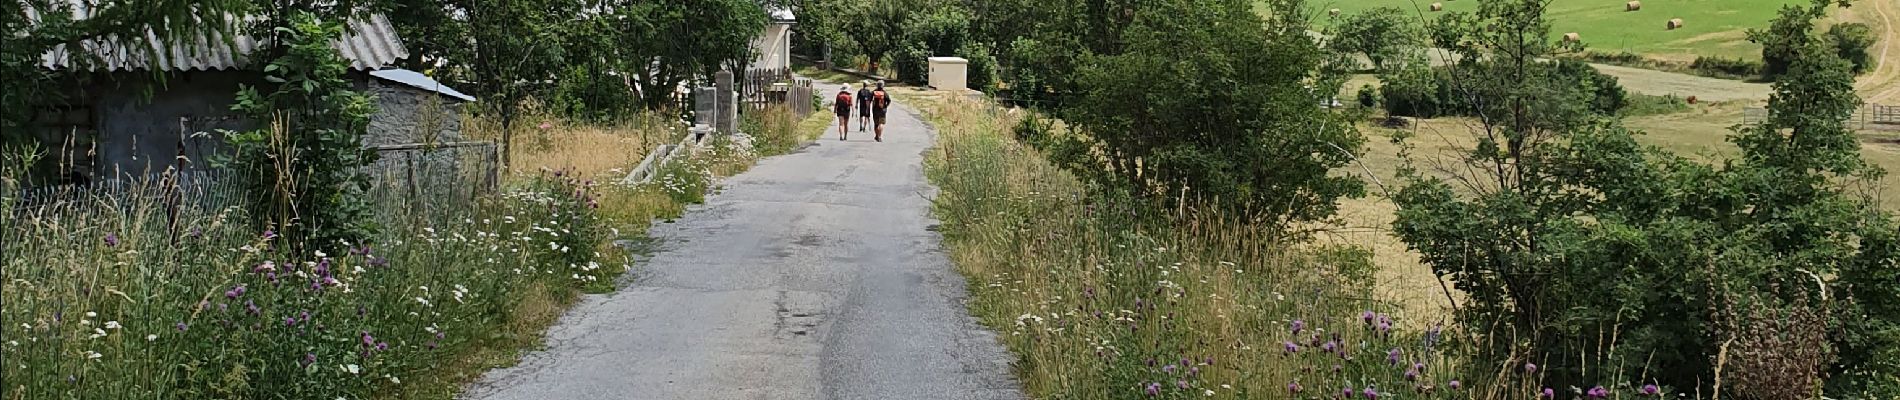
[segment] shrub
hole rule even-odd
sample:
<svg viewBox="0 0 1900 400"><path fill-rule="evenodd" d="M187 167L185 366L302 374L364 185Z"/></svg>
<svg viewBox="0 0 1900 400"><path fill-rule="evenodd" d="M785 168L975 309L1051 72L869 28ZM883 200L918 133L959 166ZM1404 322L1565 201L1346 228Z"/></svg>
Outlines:
<svg viewBox="0 0 1900 400"><path fill-rule="evenodd" d="M1873 67L1875 61L1868 49L1875 43L1877 39L1868 25L1861 23L1846 23L1831 26L1826 34L1839 56L1853 64L1853 72L1857 74L1868 72Z"/></svg>
<svg viewBox="0 0 1900 400"><path fill-rule="evenodd" d="M1412 67L1382 77L1383 83L1378 89L1387 115L1423 118L1433 118L1441 115L1441 96L1446 96L1450 94L1449 88L1442 86L1437 73L1430 68Z"/></svg>
<svg viewBox="0 0 1900 400"><path fill-rule="evenodd" d="M986 44L972 42L963 44L955 53L968 60L967 79L970 89L986 92L993 88L998 79L998 64L991 47Z"/></svg>
<svg viewBox="0 0 1900 400"><path fill-rule="evenodd" d="M1368 83L1357 90L1356 99L1360 107L1370 109L1378 106L1379 96L1378 90Z"/></svg>
<svg viewBox="0 0 1900 400"><path fill-rule="evenodd" d="M1730 58L1707 56L1699 56L1691 63L1690 68L1705 75L1710 75L1734 78L1759 77L1763 72L1764 65L1761 61L1748 60L1737 58Z"/></svg>

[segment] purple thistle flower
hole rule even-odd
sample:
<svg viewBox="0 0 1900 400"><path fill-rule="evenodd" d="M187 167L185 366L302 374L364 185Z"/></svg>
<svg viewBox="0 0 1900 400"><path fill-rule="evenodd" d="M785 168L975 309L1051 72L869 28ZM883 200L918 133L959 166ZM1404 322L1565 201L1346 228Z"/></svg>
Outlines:
<svg viewBox="0 0 1900 400"><path fill-rule="evenodd" d="M1165 373L1172 374L1176 367L1172 364L1167 364L1169 365L1165 365L1160 369Z"/></svg>
<svg viewBox="0 0 1900 400"><path fill-rule="evenodd" d="M1344 388L1342 392L1342 398L1351 398L1355 395L1355 391L1349 386Z"/></svg>
<svg viewBox="0 0 1900 400"><path fill-rule="evenodd" d="M308 366L315 363L317 359L315 353L306 353L306 354L302 361L302 365L307 367Z"/></svg>
<svg viewBox="0 0 1900 400"><path fill-rule="evenodd" d="M1452 380L1447 383L1447 388L1454 390L1457 390L1462 388L1461 382L1457 380Z"/></svg>
<svg viewBox="0 0 1900 400"><path fill-rule="evenodd" d="M1645 384L1641 389L1641 393L1647 396L1655 396L1660 394L1660 389L1657 385L1651 384Z"/></svg>
<svg viewBox="0 0 1900 400"><path fill-rule="evenodd" d="M117 233L110 233L110 232L105 235L103 239L105 244L109 247L115 247L119 245L120 241L116 234Z"/></svg>
<svg viewBox="0 0 1900 400"><path fill-rule="evenodd" d="M203 230L199 227L192 227L190 231L185 235L189 238L197 238L203 235Z"/></svg>
<svg viewBox="0 0 1900 400"><path fill-rule="evenodd" d="M1368 387L1363 390L1362 393L1366 399L1376 399L1379 394L1374 388Z"/></svg>
<svg viewBox="0 0 1900 400"><path fill-rule="evenodd" d="M1418 377L1418 371L1415 369L1407 369L1404 374L1404 378L1408 381L1416 381Z"/></svg>
<svg viewBox="0 0 1900 400"><path fill-rule="evenodd" d="M1528 374L1534 374L1538 372L1538 367L1535 363L1526 362L1523 367L1524 372Z"/></svg>
<svg viewBox="0 0 1900 400"><path fill-rule="evenodd" d="M390 345L386 342L378 342L375 347L377 351L383 351L388 349Z"/></svg>
<svg viewBox="0 0 1900 400"><path fill-rule="evenodd" d="M264 240L271 240L276 238L279 236L272 229L268 229L263 232L263 236L262 236Z"/></svg>
<svg viewBox="0 0 1900 400"><path fill-rule="evenodd" d="M365 331L361 335L361 340L365 346L371 346L375 344L374 337Z"/></svg>
<svg viewBox="0 0 1900 400"><path fill-rule="evenodd" d="M1156 360L1153 358L1149 358L1145 361L1149 367L1154 367L1156 364Z"/></svg>
<svg viewBox="0 0 1900 400"><path fill-rule="evenodd" d="M1291 332L1296 335L1300 333L1304 329L1305 325L1303 320L1296 320L1291 321Z"/></svg>
<svg viewBox="0 0 1900 400"><path fill-rule="evenodd" d="M1299 350L1299 346L1293 342L1287 341L1289 342L1284 342L1284 348L1286 353L1297 353Z"/></svg>
<svg viewBox="0 0 1900 400"><path fill-rule="evenodd" d="M1193 376L1198 375L1199 371L1199 367L1190 367L1187 373L1189 376Z"/></svg>
<svg viewBox="0 0 1900 400"><path fill-rule="evenodd" d="M437 342L433 340L431 340L425 344L425 347L429 350L433 350L437 348Z"/></svg>
<svg viewBox="0 0 1900 400"><path fill-rule="evenodd" d="M1289 393L1299 393L1302 391L1302 387L1296 382L1292 382L1287 385L1287 389Z"/></svg>
<svg viewBox="0 0 1900 400"><path fill-rule="evenodd" d="M1586 396L1597 399L1606 398L1609 396L1609 390L1600 385L1591 388L1586 392Z"/></svg>
<svg viewBox="0 0 1900 400"><path fill-rule="evenodd" d="M1362 312L1361 317L1365 324L1370 325L1373 323L1377 315L1373 312L1369 310Z"/></svg>
<svg viewBox="0 0 1900 400"><path fill-rule="evenodd" d="M287 327L294 327L298 320L294 317L286 317L284 320L284 325Z"/></svg>
<svg viewBox="0 0 1900 400"><path fill-rule="evenodd" d="M1160 387L1159 383L1151 383L1145 387L1145 391L1148 396L1155 396L1159 395Z"/></svg>
<svg viewBox="0 0 1900 400"><path fill-rule="evenodd" d="M227 299L234 299L240 296L244 293L244 288L243 284L233 288L226 291L224 294Z"/></svg>
<svg viewBox="0 0 1900 400"><path fill-rule="evenodd" d="M1425 364L1421 363L1415 363L1412 367L1412 369L1421 370L1421 371L1425 368Z"/></svg>
<svg viewBox="0 0 1900 400"><path fill-rule="evenodd" d="M175 324L175 327L178 331L183 332L187 331L188 325L184 322L179 322Z"/></svg>
<svg viewBox="0 0 1900 400"><path fill-rule="evenodd" d="M1322 346L1323 351L1329 353L1333 352L1337 347L1337 343L1333 341L1326 341Z"/></svg>
<svg viewBox="0 0 1900 400"><path fill-rule="evenodd" d="M301 311L298 318L302 321L306 322L311 319L311 314L307 311Z"/></svg>
<svg viewBox="0 0 1900 400"><path fill-rule="evenodd" d="M1400 361L1402 353L1399 349L1395 348L1388 351L1387 360L1390 365L1397 365Z"/></svg>
<svg viewBox="0 0 1900 400"><path fill-rule="evenodd" d="M260 308L253 303L252 300L247 299L245 305L246 303L246 309L249 314L256 315L261 314Z"/></svg>
<svg viewBox="0 0 1900 400"><path fill-rule="evenodd" d="M1546 387L1541 390L1540 396L1541 398L1550 399L1555 399L1555 391L1550 388Z"/></svg>
<svg viewBox="0 0 1900 400"><path fill-rule="evenodd" d="M1189 387L1187 381L1183 380L1177 380L1176 384L1177 388L1185 390Z"/></svg>
<svg viewBox="0 0 1900 400"><path fill-rule="evenodd" d="M1211 356L1206 356L1204 360L1204 364L1209 365L1214 365L1215 363L1214 358Z"/></svg>
<svg viewBox="0 0 1900 400"><path fill-rule="evenodd" d="M1192 361L1188 358L1183 357L1185 358L1180 359L1179 364L1184 367L1192 365Z"/></svg>

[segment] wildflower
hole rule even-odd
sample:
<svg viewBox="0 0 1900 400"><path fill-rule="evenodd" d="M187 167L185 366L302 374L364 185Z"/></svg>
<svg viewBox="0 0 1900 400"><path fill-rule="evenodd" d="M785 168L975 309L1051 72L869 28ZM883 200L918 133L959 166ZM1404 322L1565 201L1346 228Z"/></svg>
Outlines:
<svg viewBox="0 0 1900 400"><path fill-rule="evenodd" d="M1291 333L1297 335L1303 330L1305 323L1301 320L1296 319L1291 322Z"/></svg>
<svg viewBox="0 0 1900 400"><path fill-rule="evenodd" d="M375 345L376 350L380 351L387 350L389 346L390 345L386 342L379 342Z"/></svg>
<svg viewBox="0 0 1900 400"><path fill-rule="evenodd" d="M229 299L234 299L244 294L246 290L244 285L240 284L240 285L226 291L225 296Z"/></svg>
<svg viewBox="0 0 1900 400"><path fill-rule="evenodd" d="M120 241L116 234L117 233L107 233L103 239L105 244L109 247L115 247L119 245Z"/></svg>
<svg viewBox="0 0 1900 400"><path fill-rule="evenodd" d="M271 240L276 238L279 236L272 229L268 229L263 232L263 240Z"/></svg>
<svg viewBox="0 0 1900 400"><path fill-rule="evenodd" d="M360 367L355 364L348 364L342 368L349 373L353 375L360 373Z"/></svg>
<svg viewBox="0 0 1900 400"><path fill-rule="evenodd" d="M1645 384L1641 389L1641 394L1648 396L1655 396L1660 394L1660 389L1657 385L1651 384Z"/></svg>
<svg viewBox="0 0 1900 400"><path fill-rule="evenodd" d="M101 358L103 355L94 351L87 351L82 354L88 360L95 360Z"/></svg>
<svg viewBox="0 0 1900 400"><path fill-rule="evenodd" d="M1177 380L1176 384L1177 388L1182 389L1184 390L1188 388L1188 383L1184 380Z"/></svg>
<svg viewBox="0 0 1900 400"><path fill-rule="evenodd" d="M1162 371L1165 373L1172 374L1176 367L1172 364L1170 364L1162 366Z"/></svg>
<svg viewBox="0 0 1900 400"><path fill-rule="evenodd" d="M1538 367L1535 363L1526 362L1523 367L1524 372L1528 374L1534 374L1538 372Z"/></svg>
<svg viewBox="0 0 1900 400"><path fill-rule="evenodd" d="M1300 386L1298 382L1292 382L1286 386L1289 393L1296 393L1294 394L1300 393L1302 390L1301 384Z"/></svg>
<svg viewBox="0 0 1900 400"><path fill-rule="evenodd" d="M254 315L262 314L260 308L254 304L251 300L247 299L246 302L246 308L248 313Z"/></svg>
<svg viewBox="0 0 1900 400"><path fill-rule="evenodd" d="M158 338L158 335L154 334L148 334L146 337L147 342L154 341Z"/></svg>
<svg viewBox="0 0 1900 400"><path fill-rule="evenodd" d="M105 325L105 329L119 329L122 327L119 322L115 321L107 321Z"/></svg>
<svg viewBox="0 0 1900 400"><path fill-rule="evenodd" d="M1336 342L1332 341L1326 341L1322 346L1323 351L1329 353L1333 352L1337 347Z"/></svg>
<svg viewBox="0 0 1900 400"><path fill-rule="evenodd" d="M175 328L179 331L182 332L187 331L188 325L184 322L179 322L175 324Z"/></svg>
<svg viewBox="0 0 1900 400"><path fill-rule="evenodd" d="M284 326L288 327L292 327L296 324L297 320L295 317L286 317L284 320Z"/></svg>
<svg viewBox="0 0 1900 400"><path fill-rule="evenodd" d="M542 130L547 130L552 128L552 124L549 122L543 122L537 127ZM560 177L562 175L560 171L556 171L555 174L556 177Z"/></svg>
<svg viewBox="0 0 1900 400"><path fill-rule="evenodd" d="M99 315L95 312L93 312L89 311L84 314L88 318L95 318Z"/></svg>
<svg viewBox="0 0 1900 400"><path fill-rule="evenodd" d="M1145 389L1146 394L1150 396L1155 396L1159 395L1160 386L1159 383L1150 383Z"/></svg>
<svg viewBox="0 0 1900 400"><path fill-rule="evenodd" d="M1609 390L1600 385L1591 388L1586 393L1586 397L1597 399L1607 398L1609 395Z"/></svg>
<svg viewBox="0 0 1900 400"><path fill-rule="evenodd" d="M254 273L266 273L277 270L273 261L267 260L257 266L253 268Z"/></svg>
<svg viewBox="0 0 1900 400"><path fill-rule="evenodd" d="M1376 317L1375 313L1369 310L1362 312L1361 316L1362 320L1368 325L1372 325Z"/></svg>
<svg viewBox="0 0 1900 400"><path fill-rule="evenodd" d="M1555 399L1555 393L1553 389L1546 387L1542 389L1540 394L1540 398L1549 399Z"/></svg>
<svg viewBox="0 0 1900 400"><path fill-rule="evenodd" d="M1449 389L1456 390L1461 389L1462 385L1460 381L1456 380L1452 380L1448 382L1447 386Z"/></svg>
<svg viewBox="0 0 1900 400"><path fill-rule="evenodd" d="M1214 358L1211 356L1207 356L1204 360L1204 364L1207 365L1214 365Z"/></svg>
<svg viewBox="0 0 1900 400"><path fill-rule="evenodd" d="M1299 349L1299 345L1289 341L1284 343L1286 353L1297 353Z"/></svg>
<svg viewBox="0 0 1900 400"><path fill-rule="evenodd" d="M1344 388L1342 392L1342 398L1350 398L1354 396L1355 392L1349 385L1348 387Z"/></svg>
<svg viewBox="0 0 1900 400"><path fill-rule="evenodd" d="M1398 364L1401 358L1402 354L1400 350L1396 348L1394 348L1389 351L1387 356L1387 360L1389 364L1394 365Z"/></svg>
<svg viewBox="0 0 1900 400"><path fill-rule="evenodd" d="M1416 369L1407 369L1404 374L1404 378L1408 381L1414 381L1418 378L1418 373Z"/></svg>
<svg viewBox="0 0 1900 400"><path fill-rule="evenodd" d="M1376 399L1379 394L1374 388L1368 387L1363 390L1362 393L1366 399Z"/></svg>
<svg viewBox="0 0 1900 400"><path fill-rule="evenodd" d="M362 332L361 336L363 344L366 346L371 346L375 344L375 340L373 336L372 336L367 332Z"/></svg>

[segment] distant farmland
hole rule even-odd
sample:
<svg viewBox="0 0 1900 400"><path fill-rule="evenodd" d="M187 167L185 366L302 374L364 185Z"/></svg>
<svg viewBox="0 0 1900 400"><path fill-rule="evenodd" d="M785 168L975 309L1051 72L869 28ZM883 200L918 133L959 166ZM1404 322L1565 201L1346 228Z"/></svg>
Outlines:
<svg viewBox="0 0 1900 400"><path fill-rule="evenodd" d="M1640 11L1625 11L1625 0L1553 0L1545 17L1552 23L1551 35L1556 38L1567 32L1577 32L1591 49L1605 52L1628 51L1668 60L1689 61L1700 55L1755 59L1759 58L1760 46L1748 42L1745 37L1745 29L1765 27L1784 4L1807 4L1808 0L1644 0ZM1482 0L1313 0L1306 4L1316 9L1320 25L1328 25L1327 10L1340 9L1343 16L1378 7L1393 7L1415 12L1434 19L1444 12L1431 12L1429 6L1435 1L1442 2L1445 11L1475 11ZM1686 26L1673 30L1666 29L1666 22L1673 18L1682 18Z"/></svg>

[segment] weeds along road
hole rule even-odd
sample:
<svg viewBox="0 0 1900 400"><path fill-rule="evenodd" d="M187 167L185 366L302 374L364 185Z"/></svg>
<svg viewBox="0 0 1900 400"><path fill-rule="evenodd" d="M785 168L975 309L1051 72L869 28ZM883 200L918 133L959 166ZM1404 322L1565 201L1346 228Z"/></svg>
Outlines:
<svg viewBox="0 0 1900 400"><path fill-rule="evenodd" d="M1017 399L1023 397L1011 375L1007 350L964 311L964 282L941 251L929 209L933 187L927 183L921 165L922 154L932 143L934 134L907 106L892 109L884 143L871 142L871 133L854 133L849 143L836 140L835 125L814 144L791 154L765 160L748 172L723 181L724 189L671 224L657 224L652 232L663 248L636 270L617 293L586 298L547 333L546 348L526 356L519 366L491 371L463 397L475 399Z"/></svg>

